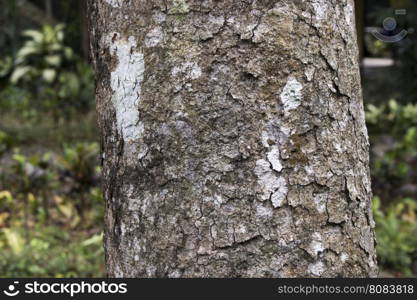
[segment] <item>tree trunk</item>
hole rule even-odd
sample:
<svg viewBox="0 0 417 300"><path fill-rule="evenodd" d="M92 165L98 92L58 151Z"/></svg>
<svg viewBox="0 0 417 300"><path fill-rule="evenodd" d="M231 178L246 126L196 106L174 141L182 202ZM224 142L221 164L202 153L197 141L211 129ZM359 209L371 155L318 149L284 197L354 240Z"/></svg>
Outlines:
<svg viewBox="0 0 417 300"><path fill-rule="evenodd" d="M364 56L365 47L364 42L365 26L364 21L365 15L364 0L355 0L355 8L356 24L357 36L359 55L359 63L361 66Z"/></svg>
<svg viewBox="0 0 417 300"><path fill-rule="evenodd" d="M262 0L235 1L159 0L91 0L89 4L92 50L97 76L97 108L101 130L104 189L106 204L105 252L109 277L356 277L377 276L375 253L368 158L368 141L361 95L353 0L276 1Z"/></svg>

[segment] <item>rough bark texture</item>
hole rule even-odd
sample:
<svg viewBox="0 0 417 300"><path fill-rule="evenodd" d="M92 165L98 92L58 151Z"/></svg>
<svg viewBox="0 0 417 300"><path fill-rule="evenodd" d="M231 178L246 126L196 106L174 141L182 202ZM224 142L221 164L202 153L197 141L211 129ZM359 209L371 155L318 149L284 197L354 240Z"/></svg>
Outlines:
<svg viewBox="0 0 417 300"><path fill-rule="evenodd" d="M107 206L105 239L106 259L109 275L116 277L296 277L375 276L377 272L374 244L373 222L370 206L371 193L368 164L368 142L362 103L355 28L353 0L244 0L203 1L93 0L89 3L92 49L97 77L97 109L102 133L104 190Z"/></svg>

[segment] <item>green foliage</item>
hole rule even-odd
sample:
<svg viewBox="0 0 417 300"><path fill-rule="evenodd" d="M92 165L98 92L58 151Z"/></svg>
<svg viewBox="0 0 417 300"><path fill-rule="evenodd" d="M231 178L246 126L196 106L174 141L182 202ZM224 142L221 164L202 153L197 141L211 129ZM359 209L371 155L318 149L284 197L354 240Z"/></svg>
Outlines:
<svg viewBox="0 0 417 300"><path fill-rule="evenodd" d="M403 273L408 276L415 272L413 263L417 257L417 202L412 199L407 198L392 204L383 211L381 208L381 203L379 198L375 197L373 201L373 213L376 224L377 248L378 259L383 266Z"/></svg>
<svg viewBox="0 0 417 300"><path fill-rule="evenodd" d="M81 236L72 236L58 227L50 226L36 226L27 238L23 228L15 228L11 229L5 228L0 232L0 267L1 277L95 277L104 276L104 268L102 240L102 234L84 234Z"/></svg>
<svg viewBox="0 0 417 300"><path fill-rule="evenodd" d="M12 146L14 141L13 140L11 136L10 136L6 133L0 130L0 156L5 152Z"/></svg>
<svg viewBox="0 0 417 300"><path fill-rule="evenodd" d="M54 114L56 120L63 115L68 117L75 112L88 110L93 98L93 74L90 66L85 63L74 53L72 49L64 44L64 25L58 25L54 27L45 24L41 30L25 30L22 35L27 39L17 53L12 66L9 56L0 61L0 78L9 76L9 83L6 87L8 94L0 93L0 105L13 108L23 101L9 101L10 93L22 93L21 89L29 95L25 98L24 105L18 112L31 111L30 117L34 117L39 109L45 109ZM12 87L19 87L18 91Z"/></svg>
<svg viewBox="0 0 417 300"><path fill-rule="evenodd" d="M40 27L22 17L15 1L0 1L2 9L0 15L4 23L0 30L0 108L2 114L0 124L0 277L88 277L105 275L101 232L104 213L104 201L99 185L100 179L97 138L94 114L91 110L94 97L94 81L92 69L80 56L82 47L80 41L82 16L77 5L70 1L59 1L54 8L54 19L70 21L65 25L44 25Z"/></svg>
<svg viewBox="0 0 417 300"><path fill-rule="evenodd" d="M99 170L97 168L97 159L99 151L99 147L97 143L78 143L73 146L67 145L64 146L64 153L61 159L62 166L71 173L74 178L81 184L88 184L92 182L97 174Z"/></svg>
<svg viewBox="0 0 417 300"><path fill-rule="evenodd" d="M388 101L388 104L383 104L378 107L372 104L367 106L366 117L368 124L373 131L373 133L387 133L392 134L395 136L399 136L403 135L406 130L410 128L410 126L417 126L417 104L410 104L402 105L392 99Z"/></svg>
<svg viewBox="0 0 417 300"><path fill-rule="evenodd" d="M417 161L417 105L410 104L402 105L391 99L387 105L382 105L378 107L372 105L368 105L366 115L373 153L372 160L372 172L374 184L374 190L379 196L383 196L389 192L393 193L386 198L409 196L410 191L413 197L417 196L414 186L417 182L417 171L412 167ZM391 185L397 188L389 188Z"/></svg>
<svg viewBox="0 0 417 300"><path fill-rule="evenodd" d="M102 231L104 211L103 195L98 187L99 175L97 164L98 160L98 145L94 143L77 143L72 146L68 144L63 147L62 153L49 152L26 155L15 148L11 151L8 163L0 168L0 275L6 277L38 276L47 277L91 277L104 275L102 237L98 232Z"/></svg>
<svg viewBox="0 0 417 300"><path fill-rule="evenodd" d="M67 63L71 63L74 57L72 49L63 45L64 37L64 26L61 24L54 27L48 25L44 25L41 31L33 30L27 30L23 32L23 36L29 38L20 49L17 53L15 61L15 68L11 75L10 80L14 84L20 81L27 81L40 80L49 83L54 82L58 75L62 70L60 69Z"/></svg>
<svg viewBox="0 0 417 300"><path fill-rule="evenodd" d="M75 144L81 141L98 141L98 136L97 127L95 126L96 118L94 111L87 114L80 115L78 119L69 119L61 118L58 122L53 119L47 113L36 110L26 109L22 108L25 120L23 120L13 112L4 114L0 120L0 130L4 131L11 139L14 145L23 149L37 147L57 151L62 149L62 145L69 144ZM31 110L33 113L32 117L30 114ZM43 114L44 118L40 119Z"/></svg>
<svg viewBox="0 0 417 300"><path fill-rule="evenodd" d="M372 149L371 170L374 193L380 197L374 197L373 206L374 219L376 223L377 247L377 253L381 266L386 269L398 271L408 276L417 273L416 265L417 253L417 204L415 200L417 196L417 173L414 167L417 162L417 105L409 104L403 105L391 99L387 104L377 106L368 104L366 114Z"/></svg>
<svg viewBox="0 0 417 300"><path fill-rule="evenodd" d="M8 84L4 88L0 90L0 107L3 112L13 113L17 115L26 121L32 121L36 115L36 111L32 104L32 97L30 92L26 90L13 85ZM3 120L5 116L3 114L2 118Z"/></svg>
<svg viewBox="0 0 417 300"><path fill-rule="evenodd" d="M0 78L8 77L7 76L11 74L10 73L12 69L13 63L12 57L11 56L7 56L3 58L0 58Z"/></svg>

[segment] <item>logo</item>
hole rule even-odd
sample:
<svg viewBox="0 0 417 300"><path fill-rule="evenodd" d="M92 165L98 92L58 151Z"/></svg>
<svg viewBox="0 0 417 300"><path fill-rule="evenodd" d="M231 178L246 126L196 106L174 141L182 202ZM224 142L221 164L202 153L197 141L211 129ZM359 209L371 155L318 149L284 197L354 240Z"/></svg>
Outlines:
<svg viewBox="0 0 417 300"><path fill-rule="evenodd" d="M377 39L387 43L394 43L398 42L402 40L410 33L414 30L410 29L409 30L403 29L401 30L397 29L397 20L392 17L388 17L383 20L383 28L371 28L366 30L369 32ZM407 11L404 9L395 9L395 15L406 15Z"/></svg>
<svg viewBox="0 0 417 300"><path fill-rule="evenodd" d="M16 285L20 282L17 281L14 281L14 284L10 284L8 287L8 289L3 291L7 296L13 297L19 294L20 292L20 291L16 289Z"/></svg>

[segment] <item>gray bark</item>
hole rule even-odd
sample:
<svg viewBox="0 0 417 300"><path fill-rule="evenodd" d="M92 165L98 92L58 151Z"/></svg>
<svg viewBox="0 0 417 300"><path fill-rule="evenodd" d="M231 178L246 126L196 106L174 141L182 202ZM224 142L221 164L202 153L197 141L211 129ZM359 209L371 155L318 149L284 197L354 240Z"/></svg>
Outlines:
<svg viewBox="0 0 417 300"><path fill-rule="evenodd" d="M106 207L105 249L109 277L357 277L376 276L377 270L374 244L373 221L370 207L371 193L368 163L368 141L362 101L355 28L353 0L291 0L203 1L91 0L89 4L93 61L96 69L98 122L101 129L104 188Z"/></svg>

